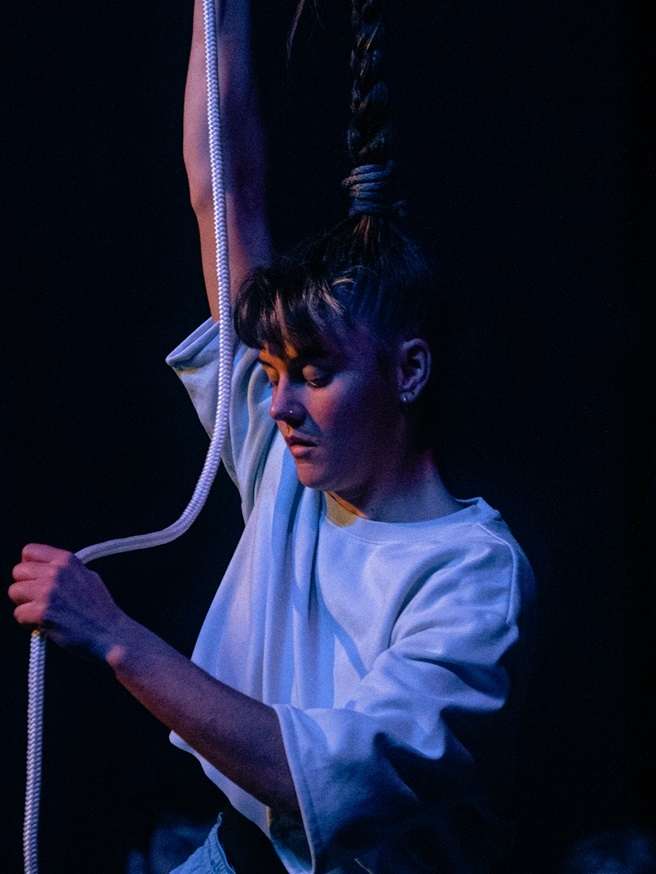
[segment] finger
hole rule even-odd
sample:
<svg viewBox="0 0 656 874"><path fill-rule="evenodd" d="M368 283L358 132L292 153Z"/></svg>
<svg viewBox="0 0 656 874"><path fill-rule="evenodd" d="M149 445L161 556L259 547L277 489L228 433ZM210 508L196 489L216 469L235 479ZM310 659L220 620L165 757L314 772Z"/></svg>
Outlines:
<svg viewBox="0 0 656 874"><path fill-rule="evenodd" d="M47 545L31 543L23 547L21 555L23 561L46 562L59 561L67 561L72 554L68 551Z"/></svg>
<svg viewBox="0 0 656 874"><path fill-rule="evenodd" d="M12 577L15 581L30 580L38 578L48 564L42 562L24 561L17 565L12 570Z"/></svg>
<svg viewBox="0 0 656 874"><path fill-rule="evenodd" d="M26 603L34 599L30 589L22 583L15 583L8 587L8 595L10 599L14 604L19 605Z"/></svg>
<svg viewBox="0 0 656 874"><path fill-rule="evenodd" d="M44 618L44 610L42 605L34 602L30 602L16 607L14 611L14 617L19 624L35 627L40 627Z"/></svg>

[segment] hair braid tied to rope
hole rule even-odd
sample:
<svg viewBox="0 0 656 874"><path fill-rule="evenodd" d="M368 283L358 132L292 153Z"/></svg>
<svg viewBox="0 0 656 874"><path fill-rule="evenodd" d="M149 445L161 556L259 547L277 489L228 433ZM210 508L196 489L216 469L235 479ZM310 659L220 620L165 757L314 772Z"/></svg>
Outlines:
<svg viewBox="0 0 656 874"><path fill-rule="evenodd" d="M391 134L389 89L384 77L384 41L383 0L353 0L352 17L354 40L351 56L352 86L350 123L347 135L347 143L353 166L351 174L341 183L347 190L351 199L350 215L380 215L395 216L404 214L404 204L398 197L394 162L390 160Z"/></svg>
<svg viewBox="0 0 656 874"><path fill-rule="evenodd" d="M432 382L411 405L414 437L417 446L431 446L434 436L432 411L438 375L448 370L442 365L441 294L420 242L414 237L397 192L395 164L392 159L389 91L383 73L383 35L382 0L352 0L353 45L351 56L351 115L347 137L352 169L342 184L351 197L350 214L323 232L304 241L288 255L275 258L270 264L255 269L241 287L234 310L235 333L249 347L284 350L289 343L301 353L324 348L329 338L338 346L360 341L352 333L356 328L366 330L373 340L382 368L394 368L398 341L419 336L430 342L434 364Z"/></svg>

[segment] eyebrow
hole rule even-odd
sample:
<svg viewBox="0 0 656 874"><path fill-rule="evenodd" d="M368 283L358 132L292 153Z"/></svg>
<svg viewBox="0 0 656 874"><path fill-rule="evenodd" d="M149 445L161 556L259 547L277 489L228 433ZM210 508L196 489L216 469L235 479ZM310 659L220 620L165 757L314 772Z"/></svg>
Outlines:
<svg viewBox="0 0 656 874"><path fill-rule="evenodd" d="M301 369L308 364L315 362L325 362L329 361L338 362L343 358L342 354L338 350L330 351L324 347L316 346L302 350L295 356L291 358L284 355L279 356L290 368L297 369ZM264 350L260 350L258 357L259 364L269 367L274 367L274 364L262 358Z"/></svg>

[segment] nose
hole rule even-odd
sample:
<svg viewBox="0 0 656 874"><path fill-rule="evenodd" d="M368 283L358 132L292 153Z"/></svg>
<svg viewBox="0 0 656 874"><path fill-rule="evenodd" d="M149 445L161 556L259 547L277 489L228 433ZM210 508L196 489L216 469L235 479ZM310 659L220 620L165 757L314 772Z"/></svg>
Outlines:
<svg viewBox="0 0 656 874"><path fill-rule="evenodd" d="M305 419L305 409L286 379L281 378L277 385L273 386L270 408L269 412L271 416L277 423L283 422L293 427L298 427Z"/></svg>

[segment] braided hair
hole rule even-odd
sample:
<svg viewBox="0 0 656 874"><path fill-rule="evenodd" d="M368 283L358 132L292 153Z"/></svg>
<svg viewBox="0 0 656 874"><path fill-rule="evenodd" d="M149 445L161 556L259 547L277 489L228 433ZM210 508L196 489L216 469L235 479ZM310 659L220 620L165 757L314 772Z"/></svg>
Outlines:
<svg viewBox="0 0 656 874"><path fill-rule="evenodd" d="M354 42L351 55L352 88L351 99L351 118L347 134L347 144L353 167L351 174L342 183L349 193L351 200L350 215L362 216L365 221L372 216L394 216L402 211L403 205L394 195L395 167L390 157L392 133L389 110L389 90L384 74L385 53L384 48L385 32L382 11L382 0L354 0L352 11Z"/></svg>
<svg viewBox="0 0 656 874"><path fill-rule="evenodd" d="M324 348L326 336L339 345L355 327L366 328L377 348L380 365L384 366L396 341L413 337L433 338L435 293L431 274L421 248L408 230L404 202L400 199L392 148L389 91L385 76L383 0L352 0L353 46L351 56L352 88L347 144L352 170L342 184L350 199L348 216L331 229L300 244L290 255L276 258L272 264L256 269L243 285L236 302L234 319L237 336L250 347L268 347L280 355L289 342L301 353ZM428 395L439 367L434 369L431 382L409 414L423 419Z"/></svg>

